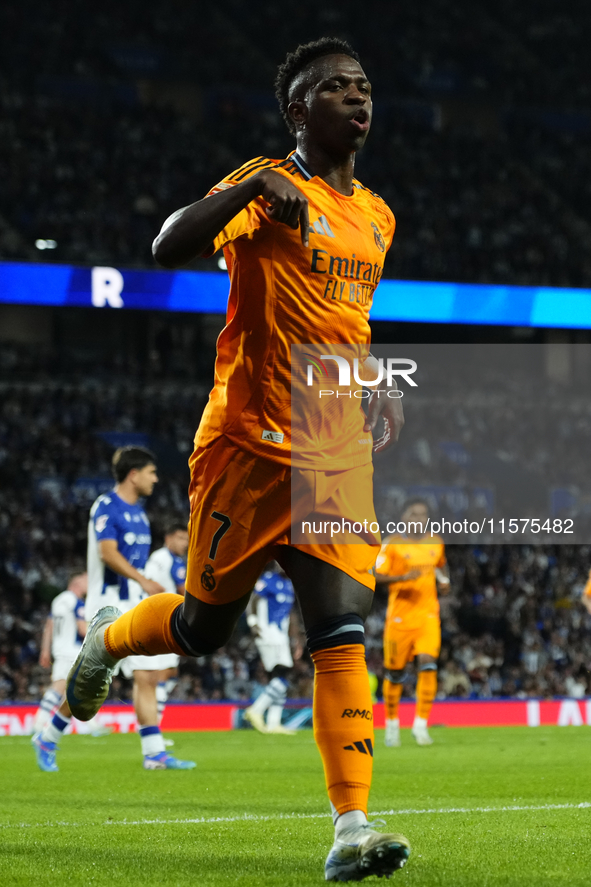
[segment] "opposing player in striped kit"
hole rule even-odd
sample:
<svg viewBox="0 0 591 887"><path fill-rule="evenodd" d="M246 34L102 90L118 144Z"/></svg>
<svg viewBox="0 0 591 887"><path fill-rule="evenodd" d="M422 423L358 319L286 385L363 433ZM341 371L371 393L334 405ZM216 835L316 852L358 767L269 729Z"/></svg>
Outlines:
<svg viewBox="0 0 591 887"><path fill-rule="evenodd" d="M184 596L186 577L186 556L188 545L188 535L186 523L175 521L167 525L164 534L164 546L152 552L146 564L145 571L146 577L160 584L166 592ZM158 718L158 725L161 723L167 700L177 683L179 656L175 654L168 654L166 661L161 660L162 670L159 674L156 695ZM171 739L164 739L165 746L168 747L175 744Z"/></svg>
<svg viewBox="0 0 591 887"><path fill-rule="evenodd" d="M51 684L44 693L35 716L34 735L39 734L50 721L53 713L63 700L68 672L80 649L86 632L85 609L85 601L88 585L87 572L72 573L67 588L53 599L43 633L39 660L42 667L47 668L52 667Z"/></svg>
<svg viewBox="0 0 591 887"><path fill-rule="evenodd" d="M151 494L158 480L154 455L144 447L126 446L117 450L111 461L116 484L112 490L98 497L91 509L88 530L88 593L86 603L86 614L88 619L105 605L129 612L136 607L143 598L153 596L171 597L162 585L144 575L151 544L150 522L141 501ZM117 666L125 676L134 680L133 699L138 725L144 770L173 769L194 769L195 762L180 760L166 752L164 739L160 731L156 690L162 671L176 665L178 659L171 650L155 657L140 648L122 657ZM47 770L58 770L55 760L60 738L71 722L72 710L67 698L61 705L40 739L43 747L37 747L38 760L43 755ZM180 599L175 590L175 601Z"/></svg>
<svg viewBox="0 0 591 887"><path fill-rule="evenodd" d="M244 718L261 733L293 735L295 731L283 726L281 722L288 688L288 676L294 661L291 646L291 635L295 640L295 659L300 658L302 650L297 631L289 630L297 625L291 614L295 598L293 586L278 564L274 563L265 570L255 585L248 609L247 621L254 635L255 643L265 670L269 676L269 683L251 706L244 711Z"/></svg>

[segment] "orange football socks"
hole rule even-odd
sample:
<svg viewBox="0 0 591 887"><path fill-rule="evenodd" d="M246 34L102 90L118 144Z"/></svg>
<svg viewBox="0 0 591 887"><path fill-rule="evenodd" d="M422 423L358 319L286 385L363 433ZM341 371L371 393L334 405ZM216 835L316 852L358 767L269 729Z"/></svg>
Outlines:
<svg viewBox="0 0 591 887"><path fill-rule="evenodd" d="M403 686L401 683L393 683L389 680L386 677L383 682L383 695L386 712L386 718L389 720L393 720L398 718L398 712L400 699L402 694Z"/></svg>
<svg viewBox="0 0 591 887"><path fill-rule="evenodd" d="M437 672L434 668L430 670L420 671L417 678L416 699L416 715L421 718L427 720L431 711L437 690Z"/></svg>
<svg viewBox="0 0 591 887"><path fill-rule="evenodd" d="M118 660L131 655L153 655L167 653L175 653L182 656L187 654L175 642L171 629L171 621L173 613L183 602L176 594L161 593L146 598L135 607L120 617L105 630L104 640L107 652Z"/></svg>
<svg viewBox="0 0 591 887"><path fill-rule="evenodd" d="M373 728L373 709L363 644L354 643L318 650L311 654L315 667L313 714L314 734L323 762L329 798L339 815L352 810L360 810L366 813L372 774L374 733Z"/></svg>

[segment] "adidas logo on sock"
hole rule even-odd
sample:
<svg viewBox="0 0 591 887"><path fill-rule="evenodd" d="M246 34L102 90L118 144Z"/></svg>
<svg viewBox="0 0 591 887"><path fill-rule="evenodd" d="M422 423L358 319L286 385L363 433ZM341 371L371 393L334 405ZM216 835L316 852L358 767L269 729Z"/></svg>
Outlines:
<svg viewBox="0 0 591 887"><path fill-rule="evenodd" d="M346 750L357 751L363 754L370 754L373 758L373 745L371 740L372 739L368 738L362 741L355 741L353 744L343 747L345 751Z"/></svg>

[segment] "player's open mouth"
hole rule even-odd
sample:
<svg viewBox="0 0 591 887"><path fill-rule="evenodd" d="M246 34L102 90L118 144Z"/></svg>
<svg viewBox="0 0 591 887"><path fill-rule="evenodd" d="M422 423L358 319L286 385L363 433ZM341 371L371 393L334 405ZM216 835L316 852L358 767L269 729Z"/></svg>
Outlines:
<svg viewBox="0 0 591 887"><path fill-rule="evenodd" d="M360 108L354 115L350 120L354 127L360 131L364 132L368 130L370 126L370 122L368 112L364 108Z"/></svg>

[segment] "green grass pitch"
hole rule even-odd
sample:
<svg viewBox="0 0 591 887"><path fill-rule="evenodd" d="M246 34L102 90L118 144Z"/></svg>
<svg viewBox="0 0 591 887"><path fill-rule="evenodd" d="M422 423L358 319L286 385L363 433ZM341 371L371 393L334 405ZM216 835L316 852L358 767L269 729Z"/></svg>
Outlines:
<svg viewBox="0 0 591 887"><path fill-rule="evenodd" d="M310 730L293 737L263 736L248 730L229 733L176 734L175 754L197 760L196 771L143 772L136 735L115 735L98 739L81 736L65 737L59 754L59 774L40 773L27 737L0 738L0 884L7 885L104 885L108 887L267 885L302 887L322 884L324 859L333 838L320 761ZM401 749L385 749L382 731L377 731L374 776L370 810L381 813L391 830L404 832L414 849L408 866L390 882L401 887L507 887L515 885L589 885L591 881L591 728L434 729L435 746L419 749L405 730Z"/></svg>

